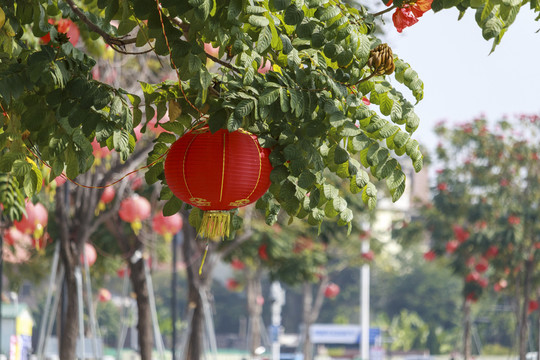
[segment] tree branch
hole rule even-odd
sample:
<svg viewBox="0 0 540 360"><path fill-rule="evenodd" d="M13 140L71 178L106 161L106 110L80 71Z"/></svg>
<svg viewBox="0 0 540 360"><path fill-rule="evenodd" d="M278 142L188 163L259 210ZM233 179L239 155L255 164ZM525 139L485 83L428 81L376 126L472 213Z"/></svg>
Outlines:
<svg viewBox="0 0 540 360"><path fill-rule="evenodd" d="M79 9L72 0L66 0L66 2L81 21L86 24L91 31L96 33L100 35L108 45L124 46L128 44L133 44L136 42L136 38L131 38L123 39L112 36L107 33L102 29L98 26L92 22L88 18L84 13L84 12Z"/></svg>
<svg viewBox="0 0 540 360"><path fill-rule="evenodd" d="M391 11L396 8L398 7L395 5L392 6L376 13L372 14L373 17L376 17L384 14Z"/></svg>

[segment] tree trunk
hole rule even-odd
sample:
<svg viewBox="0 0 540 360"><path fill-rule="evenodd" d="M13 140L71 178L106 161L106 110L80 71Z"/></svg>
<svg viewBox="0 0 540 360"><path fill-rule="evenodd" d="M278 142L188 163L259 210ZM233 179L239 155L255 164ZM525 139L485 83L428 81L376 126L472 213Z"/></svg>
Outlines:
<svg viewBox="0 0 540 360"><path fill-rule="evenodd" d="M66 261L64 254L66 250L62 246L62 259L65 270L65 277L67 296L62 301L66 300L66 316L62 317L64 321L60 326L61 332L58 336L59 340L59 358L62 360L72 360L77 358L76 353L76 347L79 334L79 321L78 323L79 306L77 292L77 286L74 268L69 261Z"/></svg>
<svg viewBox="0 0 540 360"><path fill-rule="evenodd" d="M76 234L72 234L70 230L70 220L68 217L68 210L66 207L66 196L69 196L68 192L61 191L57 191L56 196L56 218L59 223L60 249L60 254L61 262L65 270L64 280L65 280L66 297L61 300L67 302L61 305L60 310L65 308L66 314L59 318L64 321L58 325L60 330L57 334L59 345L59 358L62 360L71 360L76 359L76 348L79 331L78 315L79 306L77 294L77 284L75 276L75 270L78 260L81 246L77 246L77 239Z"/></svg>
<svg viewBox="0 0 540 360"><path fill-rule="evenodd" d="M183 229L184 235L184 240L182 244L182 252L186 266L188 289L188 311L193 311L189 330L187 348L185 360L199 360L202 356L204 315L205 317L201 295L201 291L207 291L209 278L211 273L211 267L203 267L201 274L199 276L199 264L195 259L201 259L205 244L201 241L197 241L195 230L188 222L187 216L184 216L184 225Z"/></svg>
<svg viewBox="0 0 540 360"><path fill-rule="evenodd" d="M130 279L132 288L136 295L136 299L138 315L137 329L141 360L152 360L152 351L154 343L154 338L148 288L145 273L145 259L142 257L135 262L131 262L131 258L138 251L142 253L144 249L144 245L139 236L132 233L128 235L124 232L122 227L117 218L111 218L105 224L108 229L115 237L124 257L127 261L130 271Z"/></svg>
<svg viewBox="0 0 540 360"><path fill-rule="evenodd" d="M304 326L303 333L303 360L311 360L313 357L313 345L310 338L310 327L312 324L312 317L311 315L313 304L312 284L308 283L303 283L303 320Z"/></svg>
<svg viewBox="0 0 540 360"><path fill-rule="evenodd" d="M471 303L464 299L463 308L463 360L469 360L471 353Z"/></svg>
<svg viewBox="0 0 540 360"><path fill-rule="evenodd" d="M137 308L138 312L138 321L137 326L141 360L152 360L152 351L154 343L153 328L150 305L148 288L145 273L144 259L141 259L134 263L130 263L130 278L133 289L136 295Z"/></svg>
<svg viewBox="0 0 540 360"><path fill-rule="evenodd" d="M539 313L537 317L537 344L536 348L537 354L537 360L540 360L540 310ZM540 288L538 288L537 291L537 300L540 304Z"/></svg>
<svg viewBox="0 0 540 360"><path fill-rule="evenodd" d="M310 338L310 327L317 319L320 313L324 298L324 291L329 282L329 277L326 275L321 278L315 298L313 300L313 288L312 284L307 282L303 284L303 322L304 326L303 337L303 348L304 360L309 360L313 359L313 345Z"/></svg>
<svg viewBox="0 0 540 360"><path fill-rule="evenodd" d="M528 331L528 304L530 295L531 275L534 265L532 260L527 260L525 263L525 269L523 285L522 295L522 303L519 324L519 360L525 360L527 351Z"/></svg>
<svg viewBox="0 0 540 360"><path fill-rule="evenodd" d="M262 325L260 320L262 313L262 304L257 300L262 296L261 279L261 271L260 269L253 271L247 270L247 284L246 288L247 298L247 306L249 318L249 324L250 334L247 335L250 340L249 345L249 349L252 356L255 356L255 350L261 346L261 337Z"/></svg>

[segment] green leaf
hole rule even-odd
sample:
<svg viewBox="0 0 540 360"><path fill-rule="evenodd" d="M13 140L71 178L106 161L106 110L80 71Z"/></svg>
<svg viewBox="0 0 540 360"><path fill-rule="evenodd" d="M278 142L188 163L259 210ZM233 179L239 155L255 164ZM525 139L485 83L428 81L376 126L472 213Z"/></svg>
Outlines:
<svg viewBox="0 0 540 360"><path fill-rule="evenodd" d="M291 4L285 11L284 16L284 20L287 25L296 25L300 23L303 20L304 16L304 12L296 6L297 5Z"/></svg>
<svg viewBox="0 0 540 360"><path fill-rule="evenodd" d="M346 150L339 146L338 145L335 149L334 154L334 160L335 164L342 164L348 161L349 159L349 154Z"/></svg>
<svg viewBox="0 0 540 360"><path fill-rule="evenodd" d="M351 51L347 50L343 51L342 51L338 54L337 55L337 60L338 66L343 67L347 67L353 60L353 54Z"/></svg>
<svg viewBox="0 0 540 360"><path fill-rule="evenodd" d="M249 15L248 21L250 24L256 27L262 27L260 28L268 27L269 23L269 21L265 16L257 15L251 15L250 17Z"/></svg>
<svg viewBox="0 0 540 360"><path fill-rule="evenodd" d="M127 131L123 130L115 130L113 133L113 137L112 137L114 149L119 152L127 150L129 147L129 134Z"/></svg>
<svg viewBox="0 0 540 360"><path fill-rule="evenodd" d="M253 100L243 99L236 107L235 112L236 116L240 117L241 118L245 117L250 114L253 110L255 106L254 102Z"/></svg>
<svg viewBox="0 0 540 360"><path fill-rule="evenodd" d="M179 212L183 204L182 200L181 200L175 196L173 196L164 204L163 209L163 215L166 216L170 216L175 214Z"/></svg>
<svg viewBox="0 0 540 360"><path fill-rule="evenodd" d="M27 161L22 159L18 159L13 162L12 168L11 170L14 175L18 177L24 177L31 172L32 168L32 165L28 162Z"/></svg>
<svg viewBox="0 0 540 360"><path fill-rule="evenodd" d="M300 174L300 175L298 179L298 186L307 190L309 190L314 184L316 180L316 176L310 171L305 171Z"/></svg>
<svg viewBox="0 0 540 360"><path fill-rule="evenodd" d="M260 31L258 39L256 45L255 49L258 53L262 54L271 46L272 40L272 32L269 26L266 26Z"/></svg>
<svg viewBox="0 0 540 360"><path fill-rule="evenodd" d="M275 102L278 98L280 94L280 88L266 88L261 95L259 99L259 105L262 106L266 106L271 104Z"/></svg>
<svg viewBox="0 0 540 360"><path fill-rule="evenodd" d="M386 93L384 93L379 95L379 103L381 111L382 114L386 116L390 115L393 107L394 101L388 97Z"/></svg>
<svg viewBox="0 0 540 360"><path fill-rule="evenodd" d="M339 192L337 188L330 184L324 184L323 187L323 192L324 196L328 199L333 199L337 197L339 193Z"/></svg>

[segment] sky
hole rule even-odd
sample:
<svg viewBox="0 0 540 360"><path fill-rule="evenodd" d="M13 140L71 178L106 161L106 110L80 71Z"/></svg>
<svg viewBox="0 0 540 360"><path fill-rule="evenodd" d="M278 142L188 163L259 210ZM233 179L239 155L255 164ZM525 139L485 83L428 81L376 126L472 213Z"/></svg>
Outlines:
<svg viewBox="0 0 540 360"><path fill-rule="evenodd" d="M471 120L481 114L487 115L488 119L494 121L499 120L502 116L523 113L540 113L540 33L535 33L540 27L540 21L535 21L534 13L527 6L523 7L514 23L505 34L494 52L490 54L493 41L486 41L482 36L481 30L474 20L474 12L469 10L463 19L458 21L458 11L454 9L444 10L438 13L428 12L414 26L404 29L400 35L393 26L390 14L385 15L386 40L397 55L410 64L424 82L424 99L414 107L421 120L414 138L432 150L436 147L437 141L432 131L434 124L441 120L457 123ZM414 97L403 87L403 94L414 103Z"/></svg>

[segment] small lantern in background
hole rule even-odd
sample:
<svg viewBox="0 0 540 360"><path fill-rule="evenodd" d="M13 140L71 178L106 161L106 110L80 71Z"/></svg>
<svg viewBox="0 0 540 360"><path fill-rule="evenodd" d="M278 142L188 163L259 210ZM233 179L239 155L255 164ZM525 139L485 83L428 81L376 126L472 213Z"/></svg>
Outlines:
<svg viewBox="0 0 540 360"><path fill-rule="evenodd" d="M155 232L163 236L167 242L171 241L173 236L181 230L183 226L183 221L181 215L177 213L170 216L165 216L160 212L154 216L152 220L152 227Z"/></svg>
<svg viewBox="0 0 540 360"><path fill-rule="evenodd" d="M148 200L145 198L135 194L128 198L124 199L121 203L119 211L119 215L122 220L129 223L136 235L137 235L142 227L142 220L146 219L150 216L151 212L151 206Z"/></svg>

